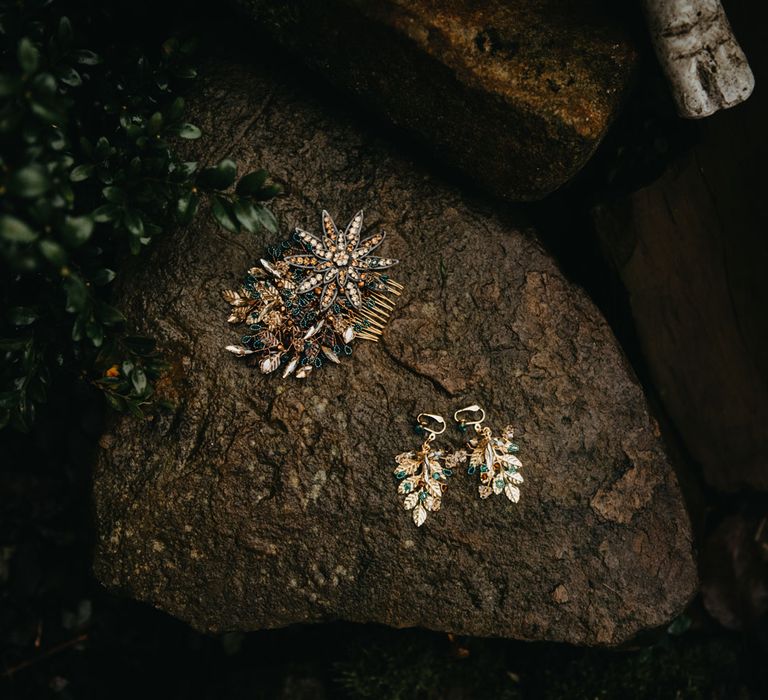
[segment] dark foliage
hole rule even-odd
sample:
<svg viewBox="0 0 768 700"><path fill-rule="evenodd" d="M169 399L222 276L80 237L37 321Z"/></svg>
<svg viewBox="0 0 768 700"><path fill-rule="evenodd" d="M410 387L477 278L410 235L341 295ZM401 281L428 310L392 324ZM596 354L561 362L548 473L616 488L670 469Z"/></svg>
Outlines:
<svg viewBox="0 0 768 700"><path fill-rule="evenodd" d="M77 373L102 389L111 407L140 414L153 400L153 382L165 368L150 339L126 336L124 314L109 304L109 288L126 253L137 255L167 230L190 222L205 197L218 224L232 231L276 230L276 222L264 203L281 192L279 186L268 182L266 170L246 174L237 183L237 165L228 159L204 170L179 156L179 140L200 138L200 129L184 119L185 102L179 91L197 75L192 62L196 41L188 36L174 37L159 44L108 44L101 39L111 15L97 12L98 23L89 18L89 6L67 8L49 0L0 3L0 302L0 355L0 425L29 431L38 407L47 400L52 385L62 373Z"/></svg>

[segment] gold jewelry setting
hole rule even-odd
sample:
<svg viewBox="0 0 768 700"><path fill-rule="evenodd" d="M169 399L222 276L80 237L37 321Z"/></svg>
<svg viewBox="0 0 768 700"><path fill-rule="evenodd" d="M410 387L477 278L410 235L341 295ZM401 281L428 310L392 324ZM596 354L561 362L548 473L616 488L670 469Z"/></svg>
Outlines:
<svg viewBox="0 0 768 700"><path fill-rule="evenodd" d="M520 496L519 485L525 481L519 471L523 465L516 455L520 448L513 440L515 431L511 425L504 428L501 437L494 437L489 427L482 427L486 412L476 404L456 411L453 418L459 423L459 429L465 431L468 426L473 426L477 435L466 443L471 452L460 451L455 454L462 463L469 461L467 473L473 475L478 472L480 476L479 494L481 498L486 499L492 494L498 495L504 493L511 502L518 503ZM476 420L470 420L470 414L481 414ZM459 417L467 414L467 418Z"/></svg>
<svg viewBox="0 0 768 700"><path fill-rule="evenodd" d="M397 492L404 495L403 507L412 512L413 521L417 527L423 526L429 512L437 512L441 509L443 493L447 486L447 482L458 463L454 452L446 456L445 451L433 449L430 444L446 430L446 422L442 416L422 413L417 417L417 431L427 436L419 450L402 453L394 457L397 464L393 473L400 482ZM440 428L429 428L430 423L436 424Z"/></svg>
<svg viewBox="0 0 768 700"><path fill-rule="evenodd" d="M249 325L249 331L241 337L241 344L227 346L226 350L238 356L251 358L265 374L281 369L284 378L292 374L298 378L304 378L327 361L339 364L341 356L352 355L352 344L355 339L378 341L394 307L392 297L400 295L403 287L383 272L399 263L396 259L371 255L383 243L386 235L383 231L362 239L363 213L361 209L342 233L326 210L321 213L322 232L319 236L297 228L290 239L270 248L269 259L260 259L260 267L251 268L241 289L222 292L231 307L228 323Z"/></svg>

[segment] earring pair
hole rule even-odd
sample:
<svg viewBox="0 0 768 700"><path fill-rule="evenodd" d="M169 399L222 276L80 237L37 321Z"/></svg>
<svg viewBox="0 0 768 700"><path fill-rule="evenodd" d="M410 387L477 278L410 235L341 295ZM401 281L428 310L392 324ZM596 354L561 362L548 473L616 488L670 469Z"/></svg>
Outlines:
<svg viewBox="0 0 768 700"><path fill-rule="evenodd" d="M471 476L479 472L480 483L478 489L481 498L486 499L492 494L505 494L509 500L516 503L520 498L519 484L524 482L519 470L523 465L516 456L520 446L513 442L514 432L512 426L505 427L500 436L496 438L489 427L483 426L485 411L476 404L455 411L454 418L460 431L466 432L471 425L476 434L466 442L466 447L470 450L460 449L448 452L433 448L432 443L448 428L445 420L441 415L420 413L417 418L417 430L426 436L420 450L401 453L394 458L397 464L394 470L395 477L400 480L398 492L405 496L403 503L405 509L411 511L415 525L419 527L425 522L428 512L436 512L441 508L443 495L450 477L458 466L468 462L467 473Z"/></svg>

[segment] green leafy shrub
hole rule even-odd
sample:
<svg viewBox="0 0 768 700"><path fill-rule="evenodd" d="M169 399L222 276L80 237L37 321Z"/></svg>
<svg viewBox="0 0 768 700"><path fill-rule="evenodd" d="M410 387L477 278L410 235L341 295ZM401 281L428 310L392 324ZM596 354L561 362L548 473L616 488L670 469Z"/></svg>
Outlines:
<svg viewBox="0 0 768 700"><path fill-rule="evenodd" d="M178 91L197 74L191 63L194 40L174 37L152 51L138 46L106 46L104 51L85 47L86 40L50 0L29 2L0 3L0 292L3 300L0 322L0 424L27 431L58 372L77 372L103 390L111 406L139 414L153 401L153 382L165 368L150 339L126 336L124 314L109 304L109 288L125 254L139 254L165 231L189 223L206 197L215 220L229 231L276 231L276 221L264 204L280 192L263 170L246 174L237 183L237 165L229 159L204 169L179 157L180 140L200 138L200 128L184 120L185 101Z"/></svg>

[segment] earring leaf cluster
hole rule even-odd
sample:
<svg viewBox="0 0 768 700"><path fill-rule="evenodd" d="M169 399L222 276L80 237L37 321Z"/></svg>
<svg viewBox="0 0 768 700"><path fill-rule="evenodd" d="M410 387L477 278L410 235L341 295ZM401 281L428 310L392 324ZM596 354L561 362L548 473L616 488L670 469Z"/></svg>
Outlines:
<svg viewBox="0 0 768 700"><path fill-rule="evenodd" d="M448 480L459 466L468 463L467 472L470 476L479 475L478 491L481 498L503 494L514 504L520 500L520 485L525 481L520 471L522 464L517 455L519 447L513 440L515 431L511 425L504 428L500 436L494 436L491 429L482 425L485 419L485 411L476 404L456 411L454 418L463 433L471 426L476 434L467 441L466 448L450 452L435 448L432 444L436 437L446 431L446 423L442 416L420 413L417 419L417 430L426 437L420 449L399 454L395 458L394 476L399 480L398 493L402 495L404 508L410 512L417 528L424 524L429 513L439 512Z"/></svg>
<svg viewBox="0 0 768 700"><path fill-rule="evenodd" d="M519 471L523 464L516 455L520 448L513 440L515 431L511 425L504 428L500 437L494 436L490 428L481 426L486 414L480 407L474 405L456 412L454 416L461 430L466 430L469 425L474 428L475 434L467 443L468 452L463 451L459 452L462 464L468 461L467 473L470 475L479 474L480 483L477 489L481 498L486 499L492 494L499 495L503 493L512 503L518 503L520 496L519 485L525 481ZM460 415L473 412L482 414L479 420L474 421L462 419Z"/></svg>
<svg viewBox="0 0 768 700"><path fill-rule="evenodd" d="M419 430L427 436L419 450L401 453L395 457L396 466L393 473L400 482L397 492L404 496L403 505L405 509L411 511L413 520L417 528L424 524L429 512L437 512L441 509L443 493L457 463L453 454L447 456L442 449L435 449L432 444L436 437L444 432L446 428L445 420L440 416L429 414L420 414L417 420ZM439 425L440 429L432 429L428 427L427 419Z"/></svg>

